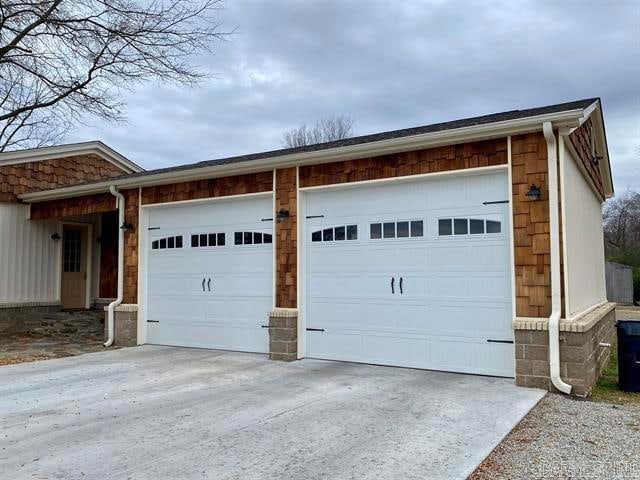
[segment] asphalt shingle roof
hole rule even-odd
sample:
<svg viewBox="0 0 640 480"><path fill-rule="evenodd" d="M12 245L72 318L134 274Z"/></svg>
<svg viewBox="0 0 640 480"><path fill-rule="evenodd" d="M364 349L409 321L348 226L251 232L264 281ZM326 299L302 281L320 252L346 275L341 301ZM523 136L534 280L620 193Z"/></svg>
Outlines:
<svg viewBox="0 0 640 480"><path fill-rule="evenodd" d="M336 141L293 148L289 148L210 160L135 173L114 177L110 180L128 179L166 173L183 171L193 169L232 164L295 154L325 150L340 147L356 145L429 133L439 132L466 127L488 124L578 109L584 109L596 102L600 98L589 98L581 100L535 108L516 110L421 126L353 137Z"/></svg>

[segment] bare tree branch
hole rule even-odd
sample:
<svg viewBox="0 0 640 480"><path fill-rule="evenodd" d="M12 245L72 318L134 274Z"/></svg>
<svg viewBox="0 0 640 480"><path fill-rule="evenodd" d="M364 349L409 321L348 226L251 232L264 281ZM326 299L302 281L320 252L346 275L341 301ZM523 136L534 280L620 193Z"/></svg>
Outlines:
<svg viewBox="0 0 640 480"><path fill-rule="evenodd" d="M122 120L122 92L142 82L154 79L191 87L209 76L189 63L195 54L210 51L213 40L225 40L233 31L221 31L221 24L216 18L222 0L0 0L0 150L57 142L73 124L90 115L112 121Z"/></svg>
<svg viewBox="0 0 640 480"><path fill-rule="evenodd" d="M608 201L605 205L603 217L605 241L608 256L616 258L624 263L630 263L640 267L640 193L629 191L621 195Z"/></svg>
<svg viewBox="0 0 640 480"><path fill-rule="evenodd" d="M291 148L327 142L353 137L353 127L355 120L350 117L342 115L340 116L332 117L319 120L314 126L310 127L304 124L298 128L292 129L284 133L282 137L282 143L284 147Z"/></svg>

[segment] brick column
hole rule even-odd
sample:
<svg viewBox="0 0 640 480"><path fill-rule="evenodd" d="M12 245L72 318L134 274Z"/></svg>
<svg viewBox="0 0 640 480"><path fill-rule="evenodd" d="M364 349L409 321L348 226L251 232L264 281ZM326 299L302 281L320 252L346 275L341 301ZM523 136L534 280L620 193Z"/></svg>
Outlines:
<svg viewBox="0 0 640 480"><path fill-rule="evenodd" d="M298 340L297 331L297 309L275 309L269 313L269 359L276 360L292 361L297 359L297 344Z"/></svg>
<svg viewBox="0 0 640 480"><path fill-rule="evenodd" d="M121 304L114 310L114 345L127 347L137 345L137 330L138 306L129 304ZM108 326L105 320L105 340L107 337L107 330ZM104 309L106 320L107 308L105 305Z"/></svg>
<svg viewBox="0 0 640 480"><path fill-rule="evenodd" d="M609 343L615 338L615 303L608 303L572 321L560 320L560 377L573 387L572 394L582 396L586 395L599 377L602 370L609 362L609 349L600 345L602 343ZM515 322L516 384L520 386L546 389L552 391L556 391L551 382L549 369L548 320L520 320Z"/></svg>

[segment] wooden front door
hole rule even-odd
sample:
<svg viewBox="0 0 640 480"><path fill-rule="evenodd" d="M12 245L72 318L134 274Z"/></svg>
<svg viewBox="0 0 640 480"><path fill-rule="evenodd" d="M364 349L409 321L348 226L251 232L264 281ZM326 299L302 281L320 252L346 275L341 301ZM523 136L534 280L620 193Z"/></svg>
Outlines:
<svg viewBox="0 0 640 480"><path fill-rule="evenodd" d="M62 273L61 294L61 299L63 308L86 308L87 270L86 246L87 246L87 227L65 225L63 231Z"/></svg>

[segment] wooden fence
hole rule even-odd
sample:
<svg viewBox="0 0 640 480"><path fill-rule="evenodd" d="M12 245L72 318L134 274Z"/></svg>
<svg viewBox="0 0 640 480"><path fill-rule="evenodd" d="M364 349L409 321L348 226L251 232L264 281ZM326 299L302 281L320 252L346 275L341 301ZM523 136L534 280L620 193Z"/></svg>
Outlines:
<svg viewBox="0 0 640 480"><path fill-rule="evenodd" d="M606 280L606 285L607 297L609 301L624 304L633 304L633 279L632 268L629 266L612 262L606 262L605 266Z"/></svg>

